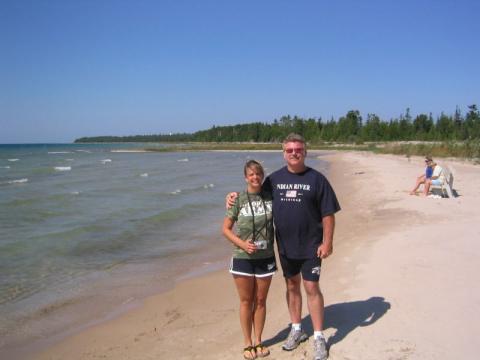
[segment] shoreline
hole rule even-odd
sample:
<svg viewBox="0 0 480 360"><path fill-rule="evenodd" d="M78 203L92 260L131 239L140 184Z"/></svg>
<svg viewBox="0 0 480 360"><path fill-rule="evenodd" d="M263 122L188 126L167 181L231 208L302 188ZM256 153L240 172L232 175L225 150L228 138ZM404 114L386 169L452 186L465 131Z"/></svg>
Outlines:
<svg viewBox="0 0 480 360"><path fill-rule="evenodd" d="M195 259L186 254L182 255L183 263L187 262L194 267L189 270L184 268L181 262L175 262L171 264L168 278L160 272L165 269L165 263L160 266L149 265L150 269L141 278L137 278L142 285L135 286L132 282L138 271L134 269L122 269L120 275L116 274L112 288L118 287L118 293L113 293L111 288L107 291L101 287L104 280L92 283L92 288L97 290L101 294L95 297L95 301L100 301L101 305L97 307L92 302L91 295L58 301L40 309L36 313L40 319L34 320L29 320L34 327L47 326L28 340L24 339L15 341L0 349L0 358L23 359L28 359L65 341L92 328L107 323L132 311L143 306L144 301L150 297L167 293L174 290L178 283L204 276L210 273L218 271L226 266L227 262L225 255L230 253L230 248L219 247L211 254L202 253ZM171 275L172 269L185 270L177 275ZM148 288L143 284L147 281L153 285ZM77 314L85 314L83 320Z"/></svg>
<svg viewBox="0 0 480 360"><path fill-rule="evenodd" d="M177 281L199 276L219 268L228 266L228 258L231 252L231 244L225 241L219 230L224 211L223 201L226 190L218 191L214 189L216 200L199 216L204 222L195 223L191 220L183 226L180 221L178 225L185 229L183 239L192 238L197 245L188 251L185 245L164 258L154 258L150 261L115 262L108 266L89 272L83 277L76 277L71 283L49 292L45 291L23 301L3 307L4 314L0 314L2 325L2 339L0 343L0 357L19 358L26 353L37 352L81 331L125 312L143 301L147 297L169 290L174 287ZM281 156L265 155L257 153L249 156L258 156L274 168L283 162ZM227 155L227 158L233 158L243 164L244 155ZM228 184L237 184L230 176L222 189L228 189ZM210 159L225 159L224 155L211 155ZM166 232L159 228L159 236ZM324 162L318 161L319 166L323 168ZM239 176L242 168L238 165ZM238 177L240 185L243 178ZM221 187L220 179L217 186Z"/></svg>
<svg viewBox="0 0 480 360"><path fill-rule="evenodd" d="M219 276L223 278L226 274L229 282L231 280L228 271L228 264L231 247L227 242L228 256L223 256L203 264L202 268L192 271L187 272L176 277L171 285L146 296L139 298L132 298L119 306L113 311L100 318L76 326L72 329L60 334L56 334L38 342L23 352L19 352L15 351L15 355L21 356L22 359L35 359L45 353L47 354L52 350L73 338L87 334L94 329L116 321L119 318L127 317L131 313L141 310L150 299L160 297L160 298L169 297L171 293L178 292L180 288L191 282L203 281L200 279ZM331 155L332 152L313 149L309 151L313 163L316 159L323 159L325 168L329 168L331 164L326 162L325 157ZM208 150L214 152L252 152L248 150ZM254 152L279 152L279 150L257 150ZM235 289L233 286L231 294L236 295ZM281 277L280 272L275 275ZM223 241L223 236L219 235ZM84 311L89 311L85 307Z"/></svg>
<svg viewBox="0 0 480 360"><path fill-rule="evenodd" d="M478 167L458 162L450 162L450 167L455 169L456 187L461 196L455 199L430 199L407 195L422 167L419 159L351 152L345 153L334 152L321 156L329 162L329 178L339 198L342 209L337 217L333 257L325 261L321 281L326 303L326 334L329 339L330 359L415 358L454 358L476 354L473 343L468 341L479 328L479 322L469 320L473 317L466 309L476 313L475 305L480 300L479 291L468 286L468 274L473 275L480 268L476 263L476 255L480 255L480 247L472 241L480 235L475 224L479 213L476 204L479 200ZM46 349L30 355L29 359L91 359L99 357L115 359L140 359L153 358L202 359L206 354L215 359L238 359L241 355L241 332L238 320L238 301L235 288L227 271L222 270L177 282L174 289L145 299L139 306L115 318L86 329ZM271 359L291 359L310 352L308 340L292 353L281 352L281 343L288 330L288 314L285 303L283 278L280 270L274 277L268 300L267 321L264 333L265 342L272 351ZM461 348L445 349L452 335L446 330L453 315L440 319L453 301L459 302L453 321L462 334ZM456 241L465 245L458 250L449 242L439 244L438 238L458 233ZM305 303L303 311L305 328L311 336ZM415 248L413 258L409 247Z"/></svg>
<svg viewBox="0 0 480 360"><path fill-rule="evenodd" d="M53 320L47 319L47 326L60 322L63 323L52 331L42 327L41 333L36 334L28 341L24 340L9 342L1 349L0 353L8 357L28 358L49 349L71 337L123 315L136 308L141 307L144 300L156 295L171 291L180 282L201 277L228 267L229 258L231 251L231 246L219 232L218 237L224 243L213 251L209 251L209 255L205 254L194 260L199 265L190 270L186 270L173 278L168 278L168 284L152 282L153 286L147 291L143 291L141 297L136 294L132 294L119 302L117 299L112 299L109 293L100 296L98 300L113 306L107 313L103 304L97 308L93 304L90 308L91 301L75 300L59 301L44 307L38 311L38 315L52 313ZM312 163L327 153L317 150L312 150ZM119 270L125 274L123 279L128 283L131 279L131 270L125 271ZM87 320L78 321L75 313L89 314ZM43 320L36 319L32 325L39 329ZM324 168L328 165L324 160L320 167ZM119 287L121 279L117 279L115 287ZM113 267L107 271L118 271L117 267ZM158 276L152 275L151 278L158 280ZM62 325L66 321L69 326ZM96 286L100 292L101 288Z"/></svg>

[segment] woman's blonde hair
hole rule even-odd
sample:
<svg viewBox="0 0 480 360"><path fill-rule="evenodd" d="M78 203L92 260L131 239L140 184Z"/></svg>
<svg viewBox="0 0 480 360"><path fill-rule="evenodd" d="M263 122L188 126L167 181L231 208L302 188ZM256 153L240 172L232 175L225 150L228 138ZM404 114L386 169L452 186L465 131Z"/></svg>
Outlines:
<svg viewBox="0 0 480 360"><path fill-rule="evenodd" d="M244 168L244 173L245 177L247 174L247 170L250 169L254 169L258 171L264 176L264 170L262 166L258 161L254 160L249 160L245 163Z"/></svg>

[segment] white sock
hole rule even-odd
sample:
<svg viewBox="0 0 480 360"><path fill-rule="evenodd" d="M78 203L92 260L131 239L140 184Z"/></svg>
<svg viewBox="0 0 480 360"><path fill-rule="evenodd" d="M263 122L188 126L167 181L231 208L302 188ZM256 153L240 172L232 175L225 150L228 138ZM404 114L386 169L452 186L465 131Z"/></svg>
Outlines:
<svg viewBox="0 0 480 360"><path fill-rule="evenodd" d="M323 338L325 339L324 335L322 331L314 331L314 338L316 339Z"/></svg>
<svg viewBox="0 0 480 360"><path fill-rule="evenodd" d="M292 329L294 329L296 331L300 331L301 329L301 323L292 323Z"/></svg>

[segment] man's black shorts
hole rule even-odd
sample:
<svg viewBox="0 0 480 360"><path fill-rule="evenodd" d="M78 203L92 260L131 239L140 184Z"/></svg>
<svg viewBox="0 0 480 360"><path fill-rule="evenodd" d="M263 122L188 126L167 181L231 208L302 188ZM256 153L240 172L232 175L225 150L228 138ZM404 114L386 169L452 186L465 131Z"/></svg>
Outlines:
<svg viewBox="0 0 480 360"><path fill-rule="evenodd" d="M280 261L283 272L284 277L288 279L300 273L301 273L304 280L313 281L319 281L320 277L321 267L321 260L318 256L310 259L291 259L286 257L285 255L279 254Z"/></svg>

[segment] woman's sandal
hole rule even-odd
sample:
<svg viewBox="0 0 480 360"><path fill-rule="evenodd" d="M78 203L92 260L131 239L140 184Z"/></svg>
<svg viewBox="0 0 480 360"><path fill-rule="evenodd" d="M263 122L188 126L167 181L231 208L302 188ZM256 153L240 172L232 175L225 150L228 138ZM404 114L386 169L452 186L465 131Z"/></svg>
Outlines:
<svg viewBox="0 0 480 360"><path fill-rule="evenodd" d="M244 359L248 360L252 360L256 359L257 356L256 351L256 347L252 346L248 346L243 349L243 355Z"/></svg>
<svg viewBox="0 0 480 360"><path fill-rule="evenodd" d="M259 343L254 347L255 349L255 351L258 357L265 357L269 355L270 355L270 350L265 346L261 343Z"/></svg>

